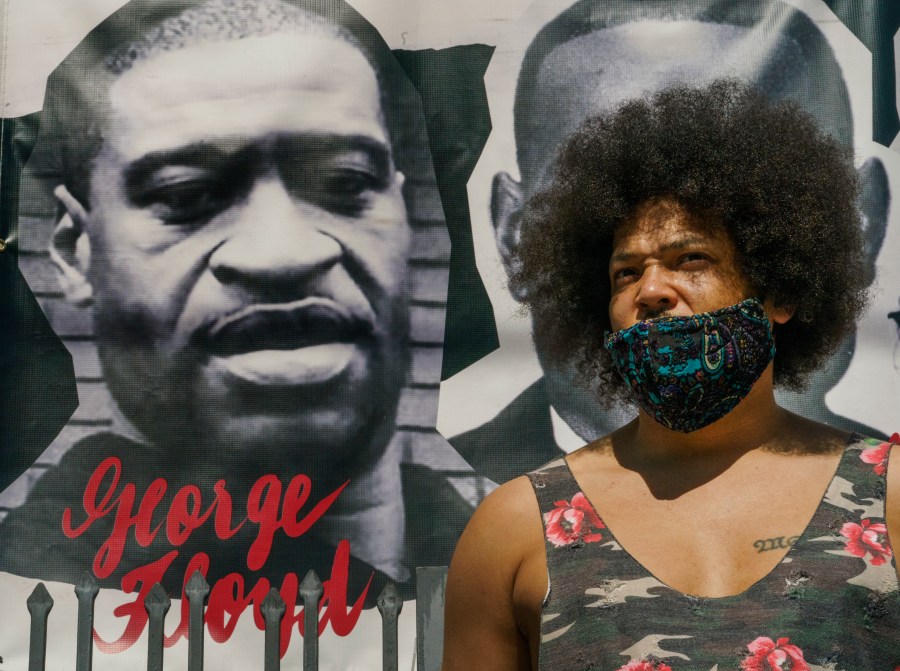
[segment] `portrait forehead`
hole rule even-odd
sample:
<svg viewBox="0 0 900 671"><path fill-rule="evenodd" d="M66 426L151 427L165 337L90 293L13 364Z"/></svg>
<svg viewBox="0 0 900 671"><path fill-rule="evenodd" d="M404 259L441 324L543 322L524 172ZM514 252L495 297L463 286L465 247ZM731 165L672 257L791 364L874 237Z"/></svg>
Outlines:
<svg viewBox="0 0 900 671"><path fill-rule="evenodd" d="M760 3L777 9L771 20L755 22L742 15L740 23L717 22L705 17L684 19L685 11L660 18L643 16L644 8L635 6L633 20L618 16L621 23L592 30L583 30L552 45L547 35L539 35L530 48L544 54L532 70L523 72L517 93L516 132L520 167L527 186L533 190L545 185L548 169L560 141L575 130L586 117L612 108L624 101L680 83L703 85L717 78L730 77L753 83L773 101L789 97L796 100L828 131L849 145L852 141L852 123L846 89L828 44L809 19L779 3ZM823 72L833 79L833 86L822 87Z"/></svg>
<svg viewBox="0 0 900 671"><path fill-rule="evenodd" d="M368 137L387 146L387 137L383 124L376 76L361 52L338 37L307 33L280 33L237 41L203 42L141 60L112 83L109 94L109 116L104 137L108 146L127 160L151 153L199 142L234 141L240 143L280 134L302 133ZM302 49L305 58L285 59L283 54ZM143 94L150 85L158 92L149 98Z"/></svg>
<svg viewBox="0 0 900 671"><path fill-rule="evenodd" d="M641 21L599 30L577 37L555 48L542 63L535 83L534 106L528 115L542 122L544 134L533 133L532 138L538 141L527 147L528 161L540 175L545 167L540 165L542 156L551 157L561 140L576 130L585 118L602 110L607 110L622 102L680 81L703 82L712 80L729 68L724 54L745 48L751 31L745 28L688 21Z"/></svg>
<svg viewBox="0 0 900 671"><path fill-rule="evenodd" d="M132 0L93 30L49 77L40 134L32 159L37 174L62 181L73 194L87 204L91 166L110 125L110 88L118 84L116 103L137 121L139 111L148 122L153 113L165 124L166 105L177 103L167 111L178 119L172 130L204 115L198 109L203 100L229 97L229 87L238 88L237 96L249 102L251 93L273 103L269 115L278 114L277 103L282 90L294 88L305 80L309 88L330 84L332 94L339 90L345 102L351 99L381 126L379 133L389 140L395 162L405 174L431 173L430 157L421 137L421 100L377 30L344 1L333 0ZM188 101L199 111L184 114ZM308 119L313 106L306 104L301 107ZM141 86L152 87L154 95L148 96ZM131 110L122 107L130 98L134 102ZM133 76L131 71L143 71L143 75Z"/></svg>

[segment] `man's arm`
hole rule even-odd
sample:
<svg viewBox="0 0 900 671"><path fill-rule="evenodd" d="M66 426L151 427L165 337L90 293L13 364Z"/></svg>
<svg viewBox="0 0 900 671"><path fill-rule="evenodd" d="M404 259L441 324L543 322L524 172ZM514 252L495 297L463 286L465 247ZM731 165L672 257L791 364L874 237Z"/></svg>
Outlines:
<svg viewBox="0 0 900 671"><path fill-rule="evenodd" d="M542 525L536 500L527 477L520 477L503 485L486 498L476 511L457 545L449 571L446 596L443 671L536 671L540 609L547 587L547 578Z"/></svg>

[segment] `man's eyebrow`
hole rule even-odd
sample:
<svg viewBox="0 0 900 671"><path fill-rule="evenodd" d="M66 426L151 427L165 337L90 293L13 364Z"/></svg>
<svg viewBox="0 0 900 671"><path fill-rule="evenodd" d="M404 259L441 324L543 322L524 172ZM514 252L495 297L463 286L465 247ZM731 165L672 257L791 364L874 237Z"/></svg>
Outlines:
<svg viewBox="0 0 900 671"><path fill-rule="evenodd" d="M162 168L173 165L177 165L204 168L213 166L234 157L234 153L207 142L199 142L168 150L151 152L130 163L124 170L124 176L126 187L132 188L138 185L149 176Z"/></svg>
<svg viewBox="0 0 900 671"><path fill-rule="evenodd" d="M343 151L360 151L369 155L379 168L387 169L390 164L391 150L387 144L375 138L364 135L345 135L325 133L299 133L295 134L279 134L256 143L248 143L243 140L207 142L197 142L172 149L151 152L137 159L124 169L125 187L133 188L138 186L153 173L165 167L174 165L204 168L212 168L241 158L258 146L273 142L281 153L293 153L308 147L335 153Z"/></svg>
<svg viewBox="0 0 900 671"><path fill-rule="evenodd" d="M356 150L360 150L372 153L380 158L388 160L391 154L390 149L386 143L371 137L362 135L353 135L348 138L348 148Z"/></svg>
<svg viewBox="0 0 900 671"><path fill-rule="evenodd" d="M689 235L668 241L659 247L656 251L658 253L665 253L680 250L691 247L705 246L709 244L711 236L695 235ZM612 254L610 258L610 263L615 263L631 261L643 255L638 253L625 251Z"/></svg>
<svg viewBox="0 0 900 671"><path fill-rule="evenodd" d="M382 141L371 136L358 134L352 135L302 133L304 134L285 134L276 139L277 153L282 156L301 157L304 149L311 150L322 153L336 153L357 151L368 155L379 168L386 170L390 164L391 152L389 145Z"/></svg>

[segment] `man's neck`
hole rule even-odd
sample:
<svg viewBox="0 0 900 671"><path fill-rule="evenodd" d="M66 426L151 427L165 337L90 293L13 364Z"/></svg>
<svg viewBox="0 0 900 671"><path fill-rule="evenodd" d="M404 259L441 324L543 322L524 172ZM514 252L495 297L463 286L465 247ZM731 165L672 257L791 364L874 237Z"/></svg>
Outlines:
<svg viewBox="0 0 900 671"><path fill-rule="evenodd" d="M804 449L797 442L802 433L797 424L812 424L781 408L775 403L772 382L772 370L770 366L744 399L730 412L716 422L695 431L684 433L668 429L641 409L638 418L611 436L611 443L616 459L622 467L640 473L652 490L662 498L674 498L713 479L733 465L739 459L753 451L794 452Z"/></svg>
<svg viewBox="0 0 900 671"><path fill-rule="evenodd" d="M699 429L685 433L669 429L655 420L646 412L641 409L636 423L635 446L650 462L657 459L668 461L692 460L696 458L708 458L709 453L742 453L768 444L776 438L790 414L778 406L775 402L771 387L760 380L746 397L732 410L719 420Z"/></svg>

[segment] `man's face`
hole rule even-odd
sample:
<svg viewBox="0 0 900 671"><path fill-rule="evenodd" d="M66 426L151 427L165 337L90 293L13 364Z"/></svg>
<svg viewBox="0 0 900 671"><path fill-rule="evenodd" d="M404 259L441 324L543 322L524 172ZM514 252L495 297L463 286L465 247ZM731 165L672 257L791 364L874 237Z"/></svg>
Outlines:
<svg viewBox="0 0 900 671"><path fill-rule="evenodd" d="M357 461L379 427L392 424L398 393L405 377L407 318L405 302L406 255L410 235L401 188L403 177L395 170L381 114L378 83L370 66L359 50L336 38L309 34L279 34L236 41L197 44L138 62L111 84L105 143L95 162L91 182L91 206L86 227L91 246L89 277L94 289L96 327L106 376L118 404L135 424L157 442L195 440L250 456L259 451L301 450L300 460Z"/></svg>
<svg viewBox="0 0 900 671"><path fill-rule="evenodd" d="M633 218L616 229L608 268L611 290L609 312L612 331L625 329L640 321L661 316L685 316L715 310L735 304L751 296L752 290L739 267L735 245L725 230L719 226L697 220L677 204L670 201L655 201L640 207Z"/></svg>

